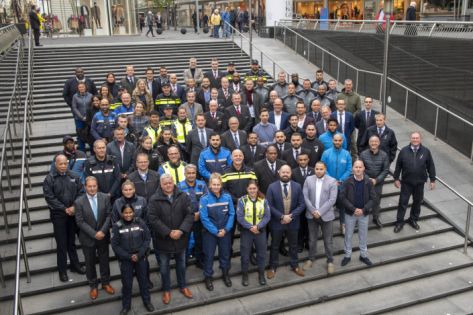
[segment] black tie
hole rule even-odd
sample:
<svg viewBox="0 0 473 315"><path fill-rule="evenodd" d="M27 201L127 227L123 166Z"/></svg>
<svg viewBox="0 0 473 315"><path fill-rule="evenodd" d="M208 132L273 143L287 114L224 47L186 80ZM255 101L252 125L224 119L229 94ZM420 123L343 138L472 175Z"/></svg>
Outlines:
<svg viewBox="0 0 473 315"><path fill-rule="evenodd" d="M378 133L380 137L382 133L382 128L378 128Z"/></svg>
<svg viewBox="0 0 473 315"><path fill-rule="evenodd" d="M274 163L271 163L271 170L274 175L275 172L275 168Z"/></svg>
<svg viewBox="0 0 473 315"><path fill-rule="evenodd" d="M367 125L369 123L370 113L368 110L366 117L366 119Z"/></svg>
<svg viewBox="0 0 473 315"><path fill-rule="evenodd" d="M285 198L289 197L288 196L288 186L287 188L288 184L286 182L284 185L283 183Z"/></svg>
<svg viewBox="0 0 473 315"><path fill-rule="evenodd" d="M255 157L256 151L256 147L252 147L252 151L253 157Z"/></svg>
<svg viewBox="0 0 473 315"><path fill-rule="evenodd" d="M307 174L306 169L303 169L303 177L306 178Z"/></svg>

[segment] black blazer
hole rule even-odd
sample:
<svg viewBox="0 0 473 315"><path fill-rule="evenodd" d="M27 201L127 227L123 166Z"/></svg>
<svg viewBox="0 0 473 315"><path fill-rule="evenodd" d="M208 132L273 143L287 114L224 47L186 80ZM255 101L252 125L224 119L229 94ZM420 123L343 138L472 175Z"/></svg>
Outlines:
<svg viewBox="0 0 473 315"><path fill-rule="evenodd" d="M218 103L225 108L226 108L232 105L232 95L234 91L230 88L228 88L228 91L227 96L226 98L222 88L219 88L218 91Z"/></svg>
<svg viewBox="0 0 473 315"><path fill-rule="evenodd" d="M315 122L314 118L310 116L307 113L303 124L302 130L306 131L305 130L308 124L313 123L311 124L315 124Z"/></svg>
<svg viewBox="0 0 473 315"><path fill-rule="evenodd" d="M254 163L261 160L265 158L265 150L266 150L264 146L257 144L256 147L255 155L254 156L252 152L249 144L245 144L245 145L240 147L240 148L244 155L244 164L252 168L254 167Z"/></svg>
<svg viewBox="0 0 473 315"><path fill-rule="evenodd" d="M225 117L224 113L220 111L218 111L217 110L215 120L212 116L210 112L205 112L206 125L205 127L210 129L219 134L222 134L225 130L226 124L224 123Z"/></svg>
<svg viewBox="0 0 473 315"><path fill-rule="evenodd" d="M292 169L298 167L298 165L296 160L294 157L293 150L291 146L289 149L285 150L282 154L282 160L286 161L286 162ZM300 154L303 154L301 153L307 154L310 159L311 153L311 151L303 147L301 147L300 150Z"/></svg>
<svg viewBox="0 0 473 315"><path fill-rule="evenodd" d="M205 149L202 145L200 139L200 134L198 129L197 128L192 130L187 134L186 143L186 151L191 154L190 155L190 162L195 165L196 165L197 167L199 158L201 151ZM205 128L207 145L208 147L208 141L209 137L213 132L213 130L209 128Z"/></svg>
<svg viewBox="0 0 473 315"><path fill-rule="evenodd" d="M132 93L136 86L136 84L139 78L135 76L133 76L133 84L130 83L127 76L126 76L120 80L120 86L124 87L131 96L132 94Z"/></svg>
<svg viewBox="0 0 473 315"><path fill-rule="evenodd" d="M375 125L366 129L366 130L361 141L360 146L363 151L369 147L369 138L374 135L378 135L380 138L381 143L380 144L380 149L387 153L389 157L390 162L394 161L397 153L397 147L398 143L394 131L385 125L383 133L379 136L378 133L377 126Z"/></svg>
<svg viewBox="0 0 473 315"><path fill-rule="evenodd" d="M241 106L240 104L240 115L237 115L236 111L235 106L232 105L225 109L225 123L228 124L228 120L232 117L237 117L239 121L239 129L247 132L251 131L251 130L253 126L253 121L252 121L248 106L242 104Z"/></svg>
<svg viewBox="0 0 473 315"><path fill-rule="evenodd" d="M40 30L40 27L41 23L37 15L37 13L33 10L32 9L29 13L29 19L31 27L34 30Z"/></svg>
<svg viewBox="0 0 473 315"><path fill-rule="evenodd" d="M301 187L303 187L306 179L307 177L315 174L314 171L314 169L308 166L307 169L306 176L304 177L300 168L300 167L293 168L292 171L292 180L293 180L301 185Z"/></svg>
<svg viewBox="0 0 473 315"><path fill-rule="evenodd" d="M254 91L253 91L252 95L253 99L253 105L255 112L255 118L256 122L259 122L259 115L261 110L263 106L263 102L260 95ZM248 105L247 102L246 89L242 89L244 90L240 93L241 97L241 104Z"/></svg>
<svg viewBox="0 0 473 315"><path fill-rule="evenodd" d="M162 93L161 89L161 85L159 83L156 79L152 79L154 80L151 83L152 87L152 91L150 91L152 95L153 100L155 100L156 99L158 95ZM146 80L146 84L148 85L148 82ZM146 87L150 88L148 86Z"/></svg>
<svg viewBox="0 0 473 315"><path fill-rule="evenodd" d="M354 120L355 127L358 129L357 143L357 147L360 147L363 136L366 130L370 127L375 125L376 123L375 119L375 115L380 113L374 110L371 110L369 121L366 121L366 110L362 110L355 115Z"/></svg>
<svg viewBox="0 0 473 315"><path fill-rule="evenodd" d="M107 154L115 157L115 161L119 161L118 162L120 168L120 172L128 174L132 172L135 166L135 155L134 153L136 149L134 145L130 141L125 141L125 144L123 158L123 162L121 156L121 152L117 142L113 141L107 144Z"/></svg>
<svg viewBox="0 0 473 315"><path fill-rule="evenodd" d="M316 122L316 127L317 137L318 137L327 131L327 130L324 124L326 122L322 119Z"/></svg>
<svg viewBox="0 0 473 315"><path fill-rule="evenodd" d="M106 194L97 191L97 205L98 219L96 220L89 202L87 194L82 195L74 202L75 212L75 218L77 225L80 230L79 235L79 240L82 246L87 247L92 247L96 244L96 240L95 236L98 231L102 231L105 235L105 238L101 241L105 241L109 242L110 238L109 229L110 229L111 221L110 215L111 209L110 197Z"/></svg>
<svg viewBox="0 0 473 315"><path fill-rule="evenodd" d="M279 180L279 176L278 171L281 167L281 166L286 165L285 161L278 159L276 161L276 171L274 174L271 170L267 162L266 158L262 159L254 164L254 171L259 183L260 191L265 194L267 193L267 190L270 184L274 182Z"/></svg>
<svg viewBox="0 0 473 315"><path fill-rule="evenodd" d="M282 156L283 152L291 148L291 147L290 143L286 142L284 142L283 147L283 148L284 149L280 150L279 144L275 143L275 144L277 147L277 152L278 150L277 155L278 153L277 157L278 159L282 159Z"/></svg>
<svg viewBox="0 0 473 315"><path fill-rule="evenodd" d="M213 88L220 88L221 86L221 79L224 75L225 74L221 71L217 71L217 77L215 78L212 70L210 70L204 73L204 77L209 79L210 81L210 87Z"/></svg>
<svg viewBox="0 0 473 315"><path fill-rule="evenodd" d="M231 152L237 148L233 137L233 133L229 130L226 130L221 136L222 142L221 140L221 145L226 148L230 150L230 152ZM239 130L238 132L239 136L240 148L246 144L247 144L247 134L244 130Z"/></svg>
<svg viewBox="0 0 473 315"><path fill-rule="evenodd" d="M346 179L343 184L343 187L340 191L340 198L345 209L345 213L352 216L354 215L355 207L354 205L355 201L355 180L353 175ZM372 183L366 175L364 178L363 201L364 205L362 209L363 211L363 215L366 216L370 214L375 204L376 198L376 193Z"/></svg>

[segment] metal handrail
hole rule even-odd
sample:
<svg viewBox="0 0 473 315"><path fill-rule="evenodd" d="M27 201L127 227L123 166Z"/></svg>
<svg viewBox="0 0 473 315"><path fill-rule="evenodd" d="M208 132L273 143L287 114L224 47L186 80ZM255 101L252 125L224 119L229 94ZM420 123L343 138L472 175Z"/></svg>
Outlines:
<svg viewBox="0 0 473 315"><path fill-rule="evenodd" d="M26 248L23 233L22 219L23 215L23 208L25 208L27 216L29 216L28 204L25 189L25 170L29 180L30 189L31 191L31 180L29 176L29 166L28 161L31 157L31 150L29 140L29 132L31 132L31 126L29 129L27 125L31 125L33 100L32 91L33 93L33 82L32 78L33 74L33 50L34 48L32 36L32 32L29 32L28 43L28 61L27 90L24 104L22 150L21 170L19 203L18 218L18 225L16 259L15 281L14 302L13 315L23 314L20 292L20 267L22 252L28 284L31 282L31 278ZM29 155L27 155L27 147L28 145Z"/></svg>
<svg viewBox="0 0 473 315"><path fill-rule="evenodd" d="M276 66L283 70L286 74L288 81L289 81L290 76L290 72L288 71L274 60L255 45L249 39L233 26L227 22L223 22L232 30L232 41L235 45L236 43L234 34L238 34L240 37L240 46L241 54L243 54L243 39L245 39L252 48L260 51L260 65L263 69L264 64L263 63L263 57L264 57L269 60L272 64L272 76L274 80L276 77ZM251 60L252 56L250 56ZM250 31L252 31L251 28Z"/></svg>
<svg viewBox="0 0 473 315"><path fill-rule="evenodd" d="M354 20L332 19L328 19L324 20L320 19L280 19L279 22L288 22L295 23L295 22L299 23L306 22L317 22L321 23L326 22L337 23L335 22L344 23L353 23L357 24L368 23L383 23L383 21L373 20ZM461 24L467 26L473 26L473 22L467 21L420 21L392 20L398 24L422 24L420 25L432 24L439 25L437 24L456 25Z"/></svg>

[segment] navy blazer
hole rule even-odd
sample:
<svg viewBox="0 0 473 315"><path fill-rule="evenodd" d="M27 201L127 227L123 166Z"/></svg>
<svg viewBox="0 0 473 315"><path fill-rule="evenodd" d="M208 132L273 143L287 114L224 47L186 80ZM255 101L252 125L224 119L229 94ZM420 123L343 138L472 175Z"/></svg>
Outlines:
<svg viewBox="0 0 473 315"><path fill-rule="evenodd" d="M278 230L288 229L295 230L299 229L300 223L300 216L305 209L305 203L303 195L301 186L293 180L290 181L291 197L291 209L290 214L294 215L293 216L293 220L289 224L285 225L281 224L281 218L284 213L281 183L279 180L269 185L266 196L271 212L271 229Z"/></svg>
<svg viewBox="0 0 473 315"><path fill-rule="evenodd" d="M287 128L288 124L289 113L285 112L282 112L281 116L281 122L280 129L278 130L283 130ZM275 124L274 113L274 111L271 111L269 114L269 122L273 124Z"/></svg>
<svg viewBox="0 0 473 315"><path fill-rule="evenodd" d="M355 128L353 115L349 112L345 110L345 115L344 119L345 123L345 132L344 134L346 138L347 142L347 148L350 148L351 142L351 135L353 132ZM338 122L338 111L334 111L336 112L332 112L331 117L337 120ZM340 125L337 127L338 131L342 132L342 129Z"/></svg>
<svg viewBox="0 0 473 315"><path fill-rule="evenodd" d="M186 101L186 93L185 89L182 85L178 84L176 84L176 91L175 95L180 98L182 103L185 103ZM173 93L172 89L171 92L172 93Z"/></svg>

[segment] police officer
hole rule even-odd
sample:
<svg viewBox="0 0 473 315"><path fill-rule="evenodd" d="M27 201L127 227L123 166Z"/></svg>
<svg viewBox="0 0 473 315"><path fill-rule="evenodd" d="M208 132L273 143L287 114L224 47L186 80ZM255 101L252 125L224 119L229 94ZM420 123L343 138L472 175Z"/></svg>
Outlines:
<svg viewBox="0 0 473 315"><path fill-rule="evenodd" d="M258 270L259 285L265 285L266 281L264 273L266 254L266 227L270 220L270 208L264 196L259 190L255 180L250 180L247 186L247 194L239 199L237 210L237 222L242 226L240 237L241 266L242 274L242 286L249 286L248 273L248 269L250 258L250 254L254 244L256 248L256 255Z"/></svg>
<svg viewBox="0 0 473 315"><path fill-rule="evenodd" d="M164 114L163 110L165 106L170 105L173 107L173 113L176 114L178 108L181 104L181 100L178 96L173 94L171 90L171 86L169 82L167 82L162 85L162 93L158 95L155 101L154 105L154 109L160 113L161 115L165 115Z"/></svg>
<svg viewBox="0 0 473 315"><path fill-rule="evenodd" d="M118 258L119 262L122 279L122 309L119 315L126 315L131 308L131 304L133 277L134 271L136 274L142 299L145 307L148 312L153 312L155 307L151 304L148 283L148 265L146 257L150 242L151 236L148 228L145 222L140 218L134 216L134 210L131 204L126 203L120 208L121 215L121 219L113 225L111 245L113 250Z"/></svg>
<svg viewBox="0 0 473 315"><path fill-rule="evenodd" d="M100 102L100 111L95 114L92 120L91 125L91 131L90 129L91 134L95 140L105 139L108 143L112 140L113 136L113 131L115 127L117 115L113 112L110 111L110 105L108 99L102 99Z"/></svg>
<svg viewBox="0 0 473 315"><path fill-rule="evenodd" d="M249 72L246 75L244 79L244 81L248 80L252 80L255 84L258 78L262 78L265 83L267 82L267 77L262 69L260 69L258 60L254 59L251 62L251 68Z"/></svg>
<svg viewBox="0 0 473 315"><path fill-rule="evenodd" d="M117 197L118 197L121 180L120 172L120 168L115 158L115 157L106 154L106 145L104 140L96 140L94 143L94 149L95 155L90 157L86 162L85 169L85 177L94 176L97 180L98 188L100 192L108 194L112 200Z"/></svg>
<svg viewBox="0 0 473 315"><path fill-rule="evenodd" d="M182 181L177 185L180 190L188 195L191 201L191 205L194 212L194 221L192 230L194 237L194 249L193 253L196 260L196 267L203 269L202 237L202 224L200 220L199 203L202 196L206 194L209 191L205 182L197 179L197 167L192 164L188 164L185 168L185 180Z"/></svg>
<svg viewBox="0 0 473 315"><path fill-rule="evenodd" d="M232 283L229 274L231 254L231 231L233 227L235 212L231 196L222 189L222 180L220 174L216 173L211 173L209 181L209 193L203 196L200 201L200 218L204 228L203 233L204 269L205 283L207 290L212 291L214 290L212 275L213 275L213 262L215 251L218 245L220 269L222 270L222 276L225 286L231 287Z"/></svg>
<svg viewBox="0 0 473 315"><path fill-rule="evenodd" d="M68 160L66 156L62 154L58 154L55 158L55 164L51 171L46 177L43 183L43 193L50 211L50 217L53 224L53 229L57 247L57 262L59 274L59 278L61 282L68 282L67 267L67 256L69 255L71 271L81 274L85 274L85 268L80 265L75 246L75 236L77 229L74 216L75 212L73 204L74 200L79 196L82 186L80 179L71 172L68 168Z"/></svg>
<svg viewBox="0 0 473 315"><path fill-rule="evenodd" d="M134 183L130 180L125 180L121 186L122 196L114 202L111 215L112 223L115 223L119 221L121 217L121 210L125 204L129 204L133 206L134 212L134 216L146 221L147 215L146 210L147 204L147 200L143 197L135 194L135 187Z"/></svg>
<svg viewBox="0 0 473 315"><path fill-rule="evenodd" d="M169 160L160 166L158 172L160 176L164 174L170 174L172 177L175 185L176 185L185 178L184 170L187 163L181 160L180 152L178 147L172 144L167 151Z"/></svg>
<svg viewBox="0 0 473 315"><path fill-rule="evenodd" d="M151 137L153 147L156 147L159 136L162 130L160 123L159 116L159 112L155 111L151 111L149 115L149 125L145 127L143 133L143 137L147 136Z"/></svg>
<svg viewBox="0 0 473 315"><path fill-rule="evenodd" d="M186 138L189 133L193 128L192 122L187 118L187 114L186 109L182 107L178 109L178 114L177 118L173 123L171 127L173 136L176 138L181 150L184 154L183 159L187 161L189 160L187 155L186 146Z"/></svg>

